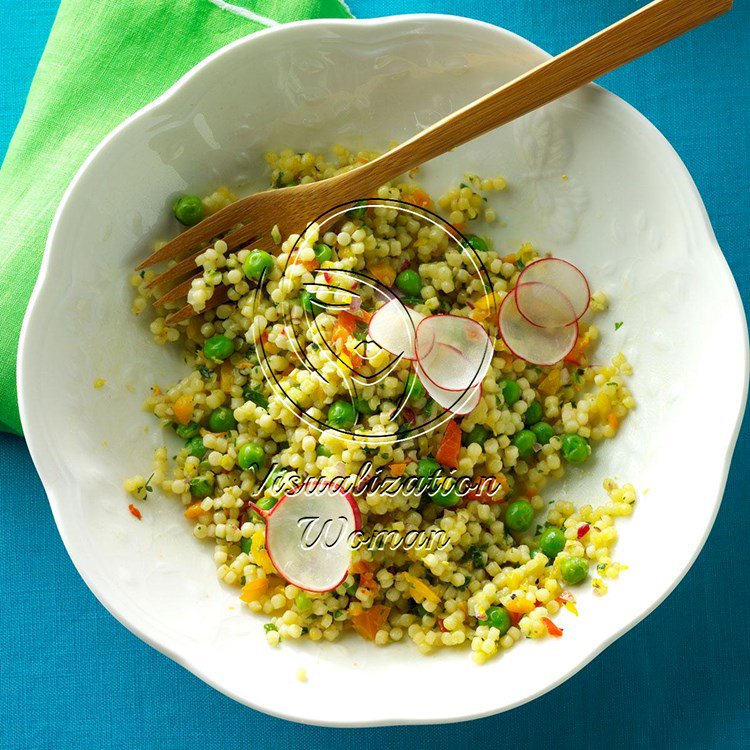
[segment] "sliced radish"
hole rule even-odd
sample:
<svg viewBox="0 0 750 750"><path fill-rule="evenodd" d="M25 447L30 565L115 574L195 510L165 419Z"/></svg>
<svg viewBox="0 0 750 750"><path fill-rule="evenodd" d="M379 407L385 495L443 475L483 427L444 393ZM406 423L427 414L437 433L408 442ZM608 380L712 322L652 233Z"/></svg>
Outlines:
<svg viewBox="0 0 750 750"><path fill-rule="evenodd" d="M517 307L515 294L509 292L501 303L498 318L498 324L501 337L512 354L533 364L542 365L551 365L563 359L574 347L578 337L578 327L576 322L571 325L554 328L541 328L531 323L522 316Z"/></svg>
<svg viewBox="0 0 750 750"><path fill-rule="evenodd" d="M427 379L437 386L448 391L464 392L481 383L489 368L494 353L491 339L481 324L469 318L451 315L439 315L426 318L418 324L416 338L416 358Z"/></svg>
<svg viewBox="0 0 750 750"><path fill-rule="evenodd" d="M415 366L415 371L429 396L444 409L460 416L468 414L475 409L481 399L482 391L481 384L477 384L463 393L440 388L427 378L417 362Z"/></svg>
<svg viewBox="0 0 750 750"><path fill-rule="evenodd" d="M345 580L351 560L351 535L361 529L361 518L358 506L352 495L321 480L310 480L298 490L287 494L266 514L266 549L275 568L282 577L292 584L308 591L323 592L334 589Z"/></svg>
<svg viewBox="0 0 750 750"><path fill-rule="evenodd" d="M404 305L397 299L392 299L373 314L370 321L368 332L369 337L383 349L395 355L402 355L409 360L415 360L416 328L425 317L411 308Z"/></svg>
<svg viewBox="0 0 750 750"><path fill-rule="evenodd" d="M518 277L517 285L537 282L553 288L563 295L569 301L570 309L551 298L550 303L552 310L546 311L544 315L540 315L541 307L538 303L538 295L529 293L517 297L517 304L521 315L534 324L549 327L564 326L572 324L581 318L588 308L590 300L590 289L584 274L575 266L567 261L557 258L541 258L527 265ZM545 323L537 322L544 319Z"/></svg>
<svg viewBox="0 0 750 750"><path fill-rule="evenodd" d="M568 325L576 321L576 313L570 300L557 288L542 282L532 281L517 284L513 291L516 297L516 304L521 315L529 322L536 326L544 328L553 328Z"/></svg>

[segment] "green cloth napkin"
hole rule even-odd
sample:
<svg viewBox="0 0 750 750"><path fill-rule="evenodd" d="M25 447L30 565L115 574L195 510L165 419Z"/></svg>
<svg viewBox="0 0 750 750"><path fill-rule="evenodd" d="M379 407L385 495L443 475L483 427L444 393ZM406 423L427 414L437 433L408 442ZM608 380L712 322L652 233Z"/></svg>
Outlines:
<svg viewBox="0 0 750 750"><path fill-rule="evenodd" d="M35 76L24 111L0 171L0 286L0 430L21 433L16 391L15 367L18 338L23 316L37 276L51 220L64 191L83 161L104 136L123 120L161 94L192 66L225 44L268 25L315 17L350 17L347 7L337 0L163 0L63 0Z"/></svg>

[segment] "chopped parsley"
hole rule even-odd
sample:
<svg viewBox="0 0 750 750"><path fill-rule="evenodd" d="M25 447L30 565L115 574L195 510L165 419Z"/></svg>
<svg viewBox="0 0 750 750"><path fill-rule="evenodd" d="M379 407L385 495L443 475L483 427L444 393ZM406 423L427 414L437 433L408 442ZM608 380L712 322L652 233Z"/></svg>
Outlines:
<svg viewBox="0 0 750 750"><path fill-rule="evenodd" d="M619 330L622 325L623 325L623 321L618 321L620 322L615 322L614 327L615 331Z"/></svg>

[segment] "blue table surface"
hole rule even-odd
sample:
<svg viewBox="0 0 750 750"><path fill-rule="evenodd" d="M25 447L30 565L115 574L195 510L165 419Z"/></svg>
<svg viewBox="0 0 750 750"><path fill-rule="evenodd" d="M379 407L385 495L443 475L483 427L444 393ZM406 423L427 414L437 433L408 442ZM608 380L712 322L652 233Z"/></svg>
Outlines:
<svg viewBox="0 0 750 750"><path fill-rule="evenodd" d="M0 566L3 583L0 611L0 748L262 748L431 747L454 745L541 748L574 747L746 748L750 746L750 610L748 603L750 445L747 425L740 435L721 511L698 562L664 604L569 681L536 701L502 715L459 725L348 730L305 727L262 715L229 700L130 634L103 609L75 571L58 536L43 490L22 439L0 435ZM750 13L747 3L739 3L731 14L606 77L604 84L642 111L676 147L696 181L747 308L750 301L749 205ZM504 26L555 53L638 7L634 0L421 0L351 0L350 7L357 17L427 11L466 15ZM57 8L58 0L3 0L0 21L0 156L5 153ZM425 686L437 701L449 701L452 691L472 690L472 685L453 685L446 674L446 684ZM687 439L710 440L712 436L697 434ZM359 687L365 701L368 688L365 680Z"/></svg>

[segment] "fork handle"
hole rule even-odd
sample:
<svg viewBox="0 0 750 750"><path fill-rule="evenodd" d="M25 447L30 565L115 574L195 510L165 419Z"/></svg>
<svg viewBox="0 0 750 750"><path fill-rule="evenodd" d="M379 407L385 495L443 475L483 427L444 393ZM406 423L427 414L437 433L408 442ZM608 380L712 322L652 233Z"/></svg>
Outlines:
<svg viewBox="0 0 750 750"><path fill-rule="evenodd" d="M375 160L348 174L354 183L356 174L360 196L431 159L554 100L629 62L661 45L726 12L732 7L732 0L655 0L637 11L481 98L449 115Z"/></svg>

